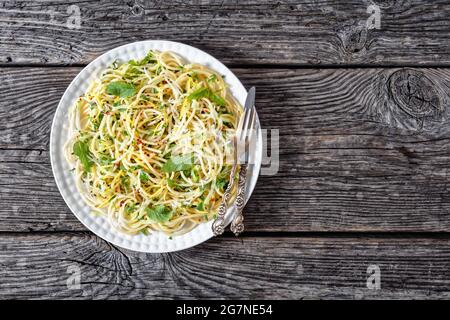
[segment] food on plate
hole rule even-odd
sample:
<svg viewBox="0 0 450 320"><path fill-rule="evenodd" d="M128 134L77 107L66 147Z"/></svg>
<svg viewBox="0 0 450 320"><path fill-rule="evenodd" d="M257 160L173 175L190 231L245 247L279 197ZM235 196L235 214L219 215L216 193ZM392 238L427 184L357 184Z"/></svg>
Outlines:
<svg viewBox="0 0 450 320"><path fill-rule="evenodd" d="M242 108L230 93L222 76L204 65L185 62L182 58L171 52L161 52L151 50L143 59L124 62L115 61L99 77L91 83L84 95L78 98L69 114L69 138L64 149L66 158L72 167L78 189L83 199L92 209L93 213L105 215L113 227L128 234L149 233L158 229L169 235L175 235L187 232L199 224L213 219L229 182L233 158L232 137L235 133Z"/></svg>

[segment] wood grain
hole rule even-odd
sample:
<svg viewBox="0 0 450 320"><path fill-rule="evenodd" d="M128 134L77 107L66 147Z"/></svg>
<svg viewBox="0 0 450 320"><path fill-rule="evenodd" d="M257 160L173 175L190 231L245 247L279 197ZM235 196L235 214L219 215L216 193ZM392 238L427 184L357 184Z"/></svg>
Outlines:
<svg viewBox="0 0 450 320"><path fill-rule="evenodd" d="M280 133L279 170L275 176L261 176L254 193L245 210L247 231L368 231L372 232L419 231L450 231L449 169L450 163L448 90L450 82L450 69L366 69L233 69L246 86L256 85L257 89L257 107L263 128L278 129ZM24 68L0 68L0 81L4 84L0 110L0 218L4 221L0 226L2 231L85 230L66 207L54 183L49 162L48 145L51 121L57 104L64 90L80 68Z"/></svg>
<svg viewBox="0 0 450 320"><path fill-rule="evenodd" d="M400 1L338 0L269 1L203 0L143 1L139 0L121 1L76 1L1 1L0 6L0 63L4 65L39 64L86 64L102 53L112 48L135 41L151 39L164 39L184 42L204 50L229 64L349 65L412 65L416 64L437 65L450 65L449 22L450 8L447 1L404 0ZM368 7L376 3L380 6L381 29L369 29L366 22L369 18ZM80 11L80 28L70 28L74 11L68 11L71 5L77 5Z"/></svg>
<svg viewBox="0 0 450 320"><path fill-rule="evenodd" d="M219 299L228 298L305 299L318 298L363 299L450 298L450 239L412 239L318 238L228 238L214 239L195 248L171 254L139 254L116 248L90 234L62 234L0 235L0 259L2 270L0 281L0 298L91 298L95 299L112 298L176 298L180 299L193 298ZM373 264L380 268L381 290L367 289L368 269ZM73 276L80 273L80 287L68 287L67 283L74 285Z"/></svg>

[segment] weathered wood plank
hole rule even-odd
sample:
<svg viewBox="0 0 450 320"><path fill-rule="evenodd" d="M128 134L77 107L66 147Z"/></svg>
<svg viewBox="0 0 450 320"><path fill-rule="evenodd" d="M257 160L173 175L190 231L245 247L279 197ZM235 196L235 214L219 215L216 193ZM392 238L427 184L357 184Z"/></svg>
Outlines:
<svg viewBox="0 0 450 320"><path fill-rule="evenodd" d="M0 280L0 298L177 298L181 299L190 298L251 298L293 299L324 298L355 299L370 298L378 299L431 298L450 298L450 241L446 239L412 239L316 238L228 238L214 239L195 248L172 254L140 254L116 248L93 236L82 234L61 234L35 235L0 235L0 262L2 269ZM368 269L373 264L380 269L380 290L367 288ZM76 287L76 274L80 275L80 288Z"/></svg>
<svg viewBox="0 0 450 320"><path fill-rule="evenodd" d="M448 90L450 79L450 69L363 69L291 70L257 69L249 70L237 69L236 72L246 85L257 85L257 106L263 127L280 130L280 166L276 176L262 176L246 209L247 230L258 231L450 231L450 200L448 196L450 163ZM0 70L0 81L4 84L0 110L0 218L3 222L0 227L4 231L51 230L85 230L66 207L54 183L49 163L48 144L52 117L60 96L80 68L5 68Z"/></svg>
<svg viewBox="0 0 450 320"><path fill-rule="evenodd" d="M138 40L163 39L185 42L203 49L229 64L296 64L300 65L341 64L431 64L450 65L450 25L448 21L450 9L446 0L425 1L421 0L387 1L349 0L299 1L287 0L282 2L220 0L206 1L143 1L139 0L123 1L83 1L77 0L63 1L1 1L0 6L0 63L6 64L86 64L100 54L114 47ZM369 5L379 4L381 22L380 29L368 29L367 22L372 13L367 13ZM80 28L74 28L77 9L80 13Z"/></svg>

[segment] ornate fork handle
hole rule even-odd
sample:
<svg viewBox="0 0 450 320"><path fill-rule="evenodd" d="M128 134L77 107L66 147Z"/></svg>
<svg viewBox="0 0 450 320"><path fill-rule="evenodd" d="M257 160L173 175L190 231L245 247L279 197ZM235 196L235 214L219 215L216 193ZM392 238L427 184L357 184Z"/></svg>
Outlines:
<svg viewBox="0 0 450 320"><path fill-rule="evenodd" d="M233 189L237 165L237 161L235 161L232 167L229 180L229 183L225 191L220 205L217 214L217 219L213 222L212 227L213 234L216 236L223 234L224 230L225 219L225 215L228 207L228 203L231 195L231 190ZM234 149L234 157L236 160L236 147ZM235 145L236 146L236 141L234 141Z"/></svg>
<svg viewBox="0 0 450 320"><path fill-rule="evenodd" d="M238 186L237 196L235 201L237 209L236 215L235 215L230 228L233 233L237 236L244 231L244 221L243 210L245 202L245 196L247 168L247 164L241 164L239 175Z"/></svg>

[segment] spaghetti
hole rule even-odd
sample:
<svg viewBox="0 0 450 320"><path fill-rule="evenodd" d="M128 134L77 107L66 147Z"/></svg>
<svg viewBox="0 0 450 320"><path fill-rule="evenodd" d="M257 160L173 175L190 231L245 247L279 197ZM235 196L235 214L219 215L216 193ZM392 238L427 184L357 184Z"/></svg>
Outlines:
<svg viewBox="0 0 450 320"><path fill-rule="evenodd" d="M93 82L83 96L79 97L69 113L69 125L70 137L64 148L66 158L73 168L77 187L82 197L94 213L106 215L113 227L128 234L148 233L158 229L169 235L185 233L201 223L213 219L229 181L233 149L230 137L234 135L242 108L229 92L222 76L202 65L185 63L180 57L171 52L151 51L140 61L131 60L125 63L115 62L102 73L101 77Z"/></svg>

